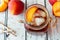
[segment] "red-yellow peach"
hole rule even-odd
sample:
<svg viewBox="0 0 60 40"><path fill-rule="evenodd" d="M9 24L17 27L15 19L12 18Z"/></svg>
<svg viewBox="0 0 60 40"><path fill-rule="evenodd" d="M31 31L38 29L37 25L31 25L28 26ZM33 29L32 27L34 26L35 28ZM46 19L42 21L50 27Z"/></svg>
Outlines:
<svg viewBox="0 0 60 40"><path fill-rule="evenodd" d="M57 3L57 0L49 0L49 2L52 6L56 1Z"/></svg>
<svg viewBox="0 0 60 40"><path fill-rule="evenodd" d="M52 7L52 8L54 15L55 16L60 17L60 2L56 2Z"/></svg>
<svg viewBox="0 0 60 40"><path fill-rule="evenodd" d="M14 0L13 1L11 0L8 5L8 8L11 14L12 12L13 15L17 15L23 12L24 8L24 3L22 1Z"/></svg>

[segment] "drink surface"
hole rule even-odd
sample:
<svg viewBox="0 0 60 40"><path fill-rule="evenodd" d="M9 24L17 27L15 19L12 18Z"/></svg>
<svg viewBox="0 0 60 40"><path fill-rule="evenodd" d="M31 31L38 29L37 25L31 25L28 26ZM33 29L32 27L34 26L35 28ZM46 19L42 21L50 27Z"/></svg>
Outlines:
<svg viewBox="0 0 60 40"><path fill-rule="evenodd" d="M43 5L44 9L42 8L37 7L39 6L33 6L33 5L29 7L26 12L25 16L25 20L26 22L25 27L26 29L38 31L39 29L39 31L43 31L47 30L48 26L46 25L48 25L47 21L48 23L47 18L48 20L48 15L47 17L48 13L46 11L45 7ZM42 7L42 6L41 5L41 7Z"/></svg>

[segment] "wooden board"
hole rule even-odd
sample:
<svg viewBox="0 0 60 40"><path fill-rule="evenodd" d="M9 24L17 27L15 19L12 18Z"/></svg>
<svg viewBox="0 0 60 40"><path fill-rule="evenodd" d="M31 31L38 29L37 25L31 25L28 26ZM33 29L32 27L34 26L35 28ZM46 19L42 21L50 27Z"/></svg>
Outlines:
<svg viewBox="0 0 60 40"><path fill-rule="evenodd" d="M13 15L9 12L9 10L4 12L0 12L0 21L3 22L6 26L9 26L12 29L16 31L16 35L17 35L17 37L11 34L9 35L9 37L4 37L5 34L0 34L0 40L6 40L4 38L6 38L7 40L60 40L60 27L59 26L60 26L60 18L57 18L58 19L58 22L56 27L54 27L52 25L53 24L53 21L51 22L51 25L50 28L48 32L42 35L39 32L34 32L33 34L32 32L28 32L25 30L24 25L23 23L19 23L18 21L20 20L24 20L24 14L25 12L22 13L22 14L16 16L16 15ZM46 6L47 9L48 9L49 12L49 14L53 18L53 20L55 20L55 17L53 16L53 14L52 14L52 6L49 4L48 0L27 0L27 8L28 8L28 6L30 6L30 5L38 3L37 4L42 4L42 5ZM26 0L22 0L25 4ZM2 25L0 25L0 27L2 28ZM45 4L46 3L46 4ZM7 19L6 19L7 18ZM7 21L7 22L6 21ZM3 37L3 38L2 38Z"/></svg>

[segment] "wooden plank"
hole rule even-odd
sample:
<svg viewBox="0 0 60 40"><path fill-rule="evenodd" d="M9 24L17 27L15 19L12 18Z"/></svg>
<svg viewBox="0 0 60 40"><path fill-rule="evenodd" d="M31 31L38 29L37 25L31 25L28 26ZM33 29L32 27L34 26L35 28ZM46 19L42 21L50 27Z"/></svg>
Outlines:
<svg viewBox="0 0 60 40"><path fill-rule="evenodd" d="M19 23L18 20L22 20L20 19L24 20L24 14L26 12L22 12L24 13L22 14L15 16L10 13L8 13L8 26L14 30L16 31L16 33L17 37L16 37L13 35L11 33L7 39L8 40L13 40L11 39L16 40L46 40L46 34L42 35L38 32L39 33L33 32L26 32L24 26L24 24L23 23ZM57 26L54 28L51 23L51 29L49 29L48 34L48 40L60 40L60 26L59 28L60 24L60 18L57 18L58 20ZM35 3L40 4L44 5L44 0L39 1L41 0L27 0L27 6L29 6L33 4L37 4ZM52 14L52 7L49 3L48 0L46 0L46 8L48 9L49 13L49 14L53 19L54 21L55 19L55 18ZM4 13L6 12L0 12L0 21L4 23L5 21L5 14ZM0 34L0 40L4 40L4 34ZM21 0L24 2L25 4L25 0ZM0 25L0 28L2 28L2 25ZM52 22L53 24L53 21ZM26 36L26 34L27 34L27 35ZM3 38L2 39L2 37L3 37Z"/></svg>
<svg viewBox="0 0 60 40"><path fill-rule="evenodd" d="M17 22L20 20L21 20L25 19L23 18L23 14L17 15L19 16L14 16L9 13L8 16L8 26L14 30L16 31L16 33L17 37L13 36L14 35L9 35L8 40L12 40L13 37L13 40L18 40L16 39L21 40L23 40L21 39L25 40L25 33L24 24L22 23Z"/></svg>
<svg viewBox="0 0 60 40"><path fill-rule="evenodd" d="M4 14L5 12L0 12L0 22L4 23L4 19L5 19L5 14ZM4 33L0 34L0 40L4 40ZM0 30L3 28L2 25L0 25ZM1 32L1 31L0 31Z"/></svg>
<svg viewBox="0 0 60 40"><path fill-rule="evenodd" d="M5 12L0 12L0 22L4 23L5 21ZM4 40L4 33L3 33L1 34L0 35L0 40ZM1 29L3 28L1 24L0 25L0 30L3 30ZM1 0L0 0L0 4L1 4ZM1 32L2 31L0 31L0 32Z"/></svg>
<svg viewBox="0 0 60 40"><path fill-rule="evenodd" d="M38 34L38 38L36 39L41 40L39 39L43 40L47 40L47 38L46 33L40 34L41 33L36 33ZM45 4L44 0L40 1L41 0L38 0L37 3L42 5L45 6L45 5L44 2Z"/></svg>
<svg viewBox="0 0 60 40"><path fill-rule="evenodd" d="M13 40L11 39L16 40L25 40L25 31L24 24L22 23L17 22L20 20L24 20L24 11L22 14L18 15L12 15L9 11L8 14L8 26L17 32L16 33L17 36L15 36L11 34L9 36L7 39L8 40ZM25 4L25 0L21 0L24 2Z"/></svg>
<svg viewBox="0 0 60 40"><path fill-rule="evenodd" d="M28 32L27 35L27 40L45 40L46 38L46 34L42 34L44 35L40 34L40 32ZM44 5L44 0L40 1L41 0L31 0L29 1L30 0L27 1L28 3L27 2L28 6L29 6L33 4L40 4Z"/></svg>
<svg viewBox="0 0 60 40"><path fill-rule="evenodd" d="M49 0L46 0L46 7L48 11L50 16L53 17L54 17L52 14L52 7L49 2ZM48 32L48 37L49 35L48 39L51 40L53 40L52 34L53 36L52 31L53 33L52 29L53 31L52 26L50 26L50 28Z"/></svg>
<svg viewBox="0 0 60 40"><path fill-rule="evenodd" d="M33 32L27 32L27 40L34 40L32 39L36 40L36 37L31 33ZM27 0L27 9L30 5L34 4L35 1L33 0Z"/></svg>
<svg viewBox="0 0 60 40"><path fill-rule="evenodd" d="M43 40L48 40L48 35L45 33L42 34L38 33L36 34L38 34L37 39L40 40L40 39ZM46 6L44 1L47 1L45 0L41 0L43 1L38 0L37 3L42 5L45 6Z"/></svg>
<svg viewBox="0 0 60 40"><path fill-rule="evenodd" d="M50 5L49 0L46 0L46 4L47 6L46 6L49 12L51 18L52 17L52 19L53 19L51 24L51 30L49 32L49 37L50 37L50 40L60 40L60 35L59 35L60 34L60 31L59 31L60 29L59 28L60 28L59 25L60 24L60 18L57 18L58 22L57 22L57 25L55 24L57 26L53 27L53 24L54 23L53 20L55 20L55 16L52 14L52 6ZM51 31L51 32L50 32Z"/></svg>

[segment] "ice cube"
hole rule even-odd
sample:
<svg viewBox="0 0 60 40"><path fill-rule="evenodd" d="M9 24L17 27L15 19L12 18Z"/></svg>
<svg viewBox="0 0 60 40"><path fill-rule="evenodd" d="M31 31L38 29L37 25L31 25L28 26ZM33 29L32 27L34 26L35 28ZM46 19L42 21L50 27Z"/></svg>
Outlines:
<svg viewBox="0 0 60 40"><path fill-rule="evenodd" d="M37 26L38 26L45 22L45 19L43 18L35 18L35 22Z"/></svg>
<svg viewBox="0 0 60 40"><path fill-rule="evenodd" d="M39 14L43 17L46 17L46 13L44 11L40 11L41 13Z"/></svg>
<svg viewBox="0 0 60 40"><path fill-rule="evenodd" d="M40 14L39 13L35 13L34 16L40 16Z"/></svg>

